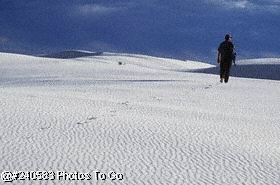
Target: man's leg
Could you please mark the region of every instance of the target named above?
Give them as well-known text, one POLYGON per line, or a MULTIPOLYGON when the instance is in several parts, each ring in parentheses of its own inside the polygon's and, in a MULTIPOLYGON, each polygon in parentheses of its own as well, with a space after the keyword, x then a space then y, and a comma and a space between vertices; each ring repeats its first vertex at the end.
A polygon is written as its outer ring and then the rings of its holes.
POLYGON ((232 62, 228 61, 226 62, 225 71, 225 83, 227 83, 229 78, 230 73, 231 63, 232 62))
POLYGON ((220 66, 220 82, 223 82, 225 75, 225 62, 223 61, 221 61, 220 66))

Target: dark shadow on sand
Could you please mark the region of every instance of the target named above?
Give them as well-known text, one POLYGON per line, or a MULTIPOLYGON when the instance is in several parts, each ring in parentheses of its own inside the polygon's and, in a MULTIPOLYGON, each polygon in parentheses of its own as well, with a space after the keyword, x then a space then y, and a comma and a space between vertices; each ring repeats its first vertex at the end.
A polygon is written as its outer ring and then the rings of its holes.
POLYGON ((49 85, 53 86, 66 85, 77 85, 81 86, 86 85, 94 85, 98 84, 101 85, 105 85, 123 83, 157 83, 182 82, 186 82, 190 80, 163 80, 165 79, 159 80, 155 79, 147 80, 145 79, 141 80, 124 80, 118 79, 114 80, 108 79, 102 80, 93 80, 95 79, 90 80, 70 79, 61 79, 57 77, 45 77, 41 76, 43 77, 36 77, 16 78, 10 78, 2 79, 3 81, 0 80, 0 84, 3 85, 10 86, 8 85, 26 86, 49 85))
MULTIPOLYGON (((251 64, 253 65, 241 65, 233 66, 231 67, 230 76, 236 77, 249 78, 263 79, 276 80, 280 80, 280 64, 261 64, 255 65, 251 64)), ((219 75, 219 70, 220 70, 219 66, 215 67, 203 69, 201 69, 190 71, 192 72, 199 73, 214 74, 219 75)))
POLYGON ((93 56, 98 56, 103 54, 103 52, 91 52, 75 51, 64 51, 56 53, 40 56, 41 57, 51 58, 64 59, 68 59, 84 57, 93 56))

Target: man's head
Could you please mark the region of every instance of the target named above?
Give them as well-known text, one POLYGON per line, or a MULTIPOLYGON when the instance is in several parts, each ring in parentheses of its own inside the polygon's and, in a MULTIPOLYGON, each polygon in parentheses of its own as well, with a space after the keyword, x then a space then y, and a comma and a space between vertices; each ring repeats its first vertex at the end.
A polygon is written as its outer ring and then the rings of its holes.
POLYGON ((231 34, 226 34, 225 37, 226 42, 227 41, 232 39, 232 38, 231 34))

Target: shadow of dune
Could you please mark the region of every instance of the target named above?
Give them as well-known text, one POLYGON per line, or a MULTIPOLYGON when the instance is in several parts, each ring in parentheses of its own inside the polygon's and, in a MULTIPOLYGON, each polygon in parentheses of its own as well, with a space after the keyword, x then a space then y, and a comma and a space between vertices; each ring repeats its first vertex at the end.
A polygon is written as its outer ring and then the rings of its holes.
POLYGON ((54 86, 65 85, 77 85, 81 86, 86 85, 95 85, 97 84, 102 85, 106 85, 122 83, 128 83, 134 84, 132 83, 137 83, 141 84, 141 83, 145 84, 150 83, 159 83, 186 82, 190 80, 175 80, 177 79, 171 80, 167 80, 161 79, 163 80, 153 79, 148 79, 150 80, 144 79, 133 79, 129 80, 115 79, 106 79, 102 80, 90 79, 86 80, 82 79, 65 79, 54 76, 50 77, 46 76, 46 77, 42 76, 40 77, 28 77, 10 78, 0 79, 0 84, 9 86, 7 85, 25 86, 48 85, 54 86))
MULTIPOLYGON (((280 80, 280 64, 262 64, 254 65, 250 64, 252 65, 241 65, 233 66, 231 67, 230 76, 236 77, 249 78, 263 79, 276 80, 280 80)), ((203 69, 193 70, 191 72, 199 73, 214 74, 219 75, 219 70, 220 70, 219 66, 215 67, 203 69)))
POLYGON ((60 52, 51 54, 44 55, 39 57, 53 58, 62 59, 68 59, 84 57, 91 56, 98 56, 103 54, 103 52, 91 52, 75 51, 64 51, 60 52))

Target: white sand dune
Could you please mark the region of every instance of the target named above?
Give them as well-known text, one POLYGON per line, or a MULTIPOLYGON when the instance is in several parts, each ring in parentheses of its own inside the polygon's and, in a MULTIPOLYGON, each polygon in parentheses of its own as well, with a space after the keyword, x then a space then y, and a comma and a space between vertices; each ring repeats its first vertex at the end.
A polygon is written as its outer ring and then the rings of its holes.
MULTIPOLYGON (((280 82, 275 80, 248 79, 232 77, 228 84, 219 84, 217 75, 183 72, 195 69, 211 67, 207 64, 137 55, 105 53, 99 56, 93 56, 74 59, 55 59, 0 53, 0 171, 52 171, 56 173, 56 180, 14 180, 11 184, 55 184, 113 184, 136 185, 237 185, 280 185, 280 106, 279 102, 280 82), (91 174, 91 180, 72 180, 58 179, 58 171, 86 173, 91 174), (107 174, 112 171, 123 174, 123 180, 106 180, 96 180, 96 171, 107 174)), ((0 184, 9 184, 1 181, 0 184)))

